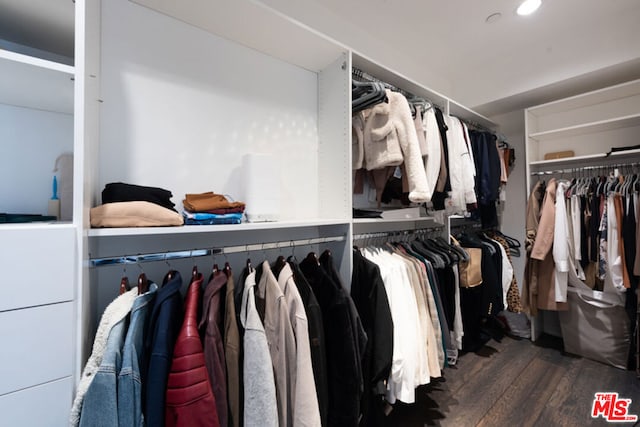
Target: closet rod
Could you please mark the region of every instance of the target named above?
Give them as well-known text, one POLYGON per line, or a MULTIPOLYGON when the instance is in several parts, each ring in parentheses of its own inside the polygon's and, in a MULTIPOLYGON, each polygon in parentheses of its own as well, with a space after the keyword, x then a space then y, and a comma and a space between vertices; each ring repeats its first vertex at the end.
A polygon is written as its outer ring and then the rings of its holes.
POLYGON ((298 246, 303 246, 345 241, 347 236, 341 235, 339 236, 323 237, 306 239, 281 241, 214 248, 188 250, 130 255, 116 257, 90 258, 90 266, 95 267, 107 265, 122 264, 138 264, 143 262, 164 261, 216 255, 218 254, 223 255, 253 251, 286 248, 294 248, 298 246))
POLYGON ((391 231, 380 232, 362 233, 353 235, 353 240, 364 240, 373 238, 390 237, 402 237, 433 233, 434 232, 441 232, 443 227, 432 227, 428 228, 425 228, 413 230, 391 231))
POLYGON ((633 167, 640 166, 640 162, 634 162, 630 163, 620 163, 604 165, 582 166, 570 168, 551 170, 530 172, 530 176, 537 176, 557 174, 568 174, 580 171, 589 171, 594 170, 598 171, 611 170, 617 169, 623 167, 633 167))
POLYGON ((375 82, 382 83, 387 88, 395 92, 401 93, 403 95, 411 102, 410 99, 418 98, 426 101, 433 106, 438 108, 443 111, 445 110, 441 105, 436 104, 426 97, 420 96, 415 95, 405 90, 393 85, 386 82, 363 71, 355 67, 352 67, 352 76, 356 78, 361 81, 375 82))

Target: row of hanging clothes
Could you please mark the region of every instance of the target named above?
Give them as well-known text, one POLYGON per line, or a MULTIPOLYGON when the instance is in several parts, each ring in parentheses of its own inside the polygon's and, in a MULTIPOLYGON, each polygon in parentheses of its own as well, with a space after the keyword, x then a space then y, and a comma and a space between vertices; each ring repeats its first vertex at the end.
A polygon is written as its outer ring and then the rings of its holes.
POLYGON ((332 253, 326 249, 319 257, 313 252, 299 262, 294 255, 287 258, 281 255, 272 264, 266 259, 254 267, 249 259, 236 276, 228 262, 220 269, 216 263, 206 276, 195 265, 187 281, 178 271, 170 270, 160 282, 153 282, 142 273, 134 287, 128 287, 128 278, 120 282, 120 294, 106 308, 99 323, 91 355, 84 368, 71 413, 71 425, 241 426, 246 425, 285 426, 357 425, 363 411, 364 393, 373 394, 369 384, 364 382, 372 364, 372 352, 359 314, 335 267, 332 253))
MULTIPOLYGON (((367 294, 379 294, 377 301, 384 300, 388 303, 389 320, 387 329, 393 329, 393 350, 389 364, 392 368, 384 378, 387 385, 384 395, 385 401, 392 404, 398 401, 414 403, 416 388, 442 376, 445 367, 455 365, 460 351, 476 351, 492 338, 501 339, 507 329, 498 316, 504 310, 521 312, 518 289, 508 251, 510 244, 497 233, 491 236, 487 233, 462 233, 458 242, 450 243, 442 237, 419 231, 403 234, 399 237, 383 233, 381 237, 355 238, 360 247, 354 247, 353 266, 352 295, 367 294), (469 270, 476 270, 473 279, 469 270)), ((385 316, 375 315, 376 319, 387 319, 387 308, 383 307, 385 316)), ((377 341, 381 335, 374 332, 377 341)), ((383 310, 378 302, 378 310, 383 310)))
MULTIPOLYGON (((587 294, 592 291, 600 292, 601 298, 617 306, 624 307, 626 312, 625 329, 629 333, 623 351, 623 356, 629 367, 636 367, 638 298, 637 290, 640 273, 640 205, 638 199, 640 188, 640 171, 638 163, 627 165, 587 167, 549 172, 556 175, 547 180, 541 178, 534 185, 527 204, 526 241, 527 257, 523 295, 524 308, 534 316, 538 310, 550 310, 565 313, 571 309, 571 292, 577 292, 587 294)), ((544 171, 534 174, 544 176, 544 171)), ((603 354, 610 350, 602 348, 603 354)))
POLYGON ((507 183, 509 170, 515 160, 514 152, 504 139, 500 140, 494 133, 483 130, 470 130, 467 123, 456 117, 444 114, 442 109, 423 98, 418 97, 375 79, 360 70, 354 69, 354 79, 352 83, 352 152, 355 194, 363 194, 366 180, 370 188, 375 188, 378 206, 398 200, 404 205, 412 203, 427 203, 436 210, 446 210, 450 213, 462 213, 480 209, 477 214, 486 228, 497 226, 497 214, 495 205, 499 198, 500 188, 507 183))

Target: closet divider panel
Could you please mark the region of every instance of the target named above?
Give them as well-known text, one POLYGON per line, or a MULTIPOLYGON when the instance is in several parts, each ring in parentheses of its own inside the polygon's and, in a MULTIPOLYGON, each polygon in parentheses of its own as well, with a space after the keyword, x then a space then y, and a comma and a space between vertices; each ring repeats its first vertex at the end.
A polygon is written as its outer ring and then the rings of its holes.
POLYGON ((106 183, 116 181, 167 188, 172 191, 179 209, 185 193, 212 191, 230 195, 238 200, 243 200, 246 171, 241 168, 243 155, 251 153, 271 154, 276 165, 282 203, 281 219, 314 219, 319 217, 318 189, 318 87, 316 74, 223 39, 205 31, 125 0, 103 2, 102 20, 102 98, 99 178, 94 191, 98 194, 106 183))

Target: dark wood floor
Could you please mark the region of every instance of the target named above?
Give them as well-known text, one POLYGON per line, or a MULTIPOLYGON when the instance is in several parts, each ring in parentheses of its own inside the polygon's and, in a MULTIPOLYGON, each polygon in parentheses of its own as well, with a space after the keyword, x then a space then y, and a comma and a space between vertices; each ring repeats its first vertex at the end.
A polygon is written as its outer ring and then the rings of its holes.
MULTIPOLYGON (((607 365, 563 353, 561 340, 544 335, 536 344, 528 340, 517 340, 506 337, 500 342, 492 341, 478 352, 462 355, 456 367, 445 368, 445 375, 442 380, 420 388, 416 395, 417 403, 413 405, 397 405, 388 418, 385 425, 402 427, 432 425, 443 426, 562 426, 609 425, 602 417, 594 421, 590 416, 595 391, 617 391, 620 397, 633 399, 629 413, 640 416, 640 382, 634 372, 621 370, 607 365)), ((619 425, 635 425, 628 423, 619 425)))

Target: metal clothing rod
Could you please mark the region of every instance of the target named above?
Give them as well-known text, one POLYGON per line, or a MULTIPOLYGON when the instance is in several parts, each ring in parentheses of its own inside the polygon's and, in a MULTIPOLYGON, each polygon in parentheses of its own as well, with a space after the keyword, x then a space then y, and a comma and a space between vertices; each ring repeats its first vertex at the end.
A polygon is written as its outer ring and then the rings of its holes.
POLYGON ((312 245, 344 241, 346 240, 346 235, 336 236, 284 241, 242 245, 216 248, 187 250, 157 253, 153 253, 130 255, 116 257, 90 258, 90 266, 95 267, 107 265, 122 264, 138 264, 144 262, 163 261, 216 255, 218 254, 223 255, 235 253, 250 252, 254 251, 284 248, 288 247, 293 248, 300 246, 312 245))
POLYGON ((429 99, 422 96, 418 96, 398 87, 388 83, 365 72, 357 68, 353 67, 352 70, 352 76, 356 78, 361 81, 375 82, 382 83, 386 87, 392 91, 400 93, 405 96, 408 100, 417 98, 424 100, 433 106, 437 106, 440 110, 444 110, 441 106, 434 103, 429 99))
POLYGON ((530 172, 530 176, 537 176, 557 174, 569 174, 581 171, 593 171, 591 170, 600 171, 610 170, 612 171, 615 169, 625 167, 633 167, 640 166, 640 162, 634 162, 630 163, 622 163, 602 165, 584 166, 562 169, 530 172))
POLYGON ((363 240, 376 238, 391 237, 400 237, 402 238, 411 236, 422 235, 426 235, 435 232, 441 232, 443 227, 431 227, 427 228, 412 230, 392 231, 380 232, 376 232, 356 234, 353 236, 353 240, 363 240))

